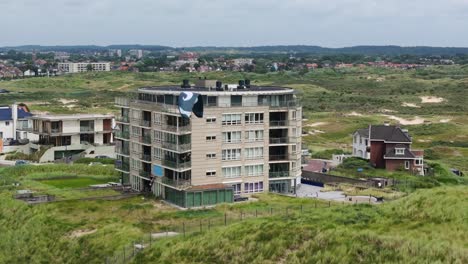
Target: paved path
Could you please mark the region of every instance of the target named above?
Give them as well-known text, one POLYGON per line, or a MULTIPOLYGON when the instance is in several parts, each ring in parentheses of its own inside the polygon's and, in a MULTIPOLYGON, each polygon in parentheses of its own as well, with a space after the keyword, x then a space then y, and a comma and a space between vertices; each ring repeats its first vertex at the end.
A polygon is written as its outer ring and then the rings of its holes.
MULTIPOLYGON (((305 197, 316 198, 324 200, 336 201, 353 203, 357 202, 358 203, 369 203, 369 196, 347 196, 341 191, 334 191, 322 192, 324 188, 316 186, 305 184, 301 184, 297 191, 297 197, 305 197)), ((376 199, 372 196, 371 201, 372 203, 376 203, 376 199)))

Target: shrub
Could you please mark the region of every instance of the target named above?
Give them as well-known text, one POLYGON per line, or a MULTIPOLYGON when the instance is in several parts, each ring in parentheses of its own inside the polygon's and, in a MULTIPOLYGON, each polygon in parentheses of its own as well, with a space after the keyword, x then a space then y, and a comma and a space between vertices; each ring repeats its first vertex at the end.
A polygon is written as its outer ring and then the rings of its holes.
POLYGON ((74 162, 74 163, 79 164, 88 164, 92 162, 99 162, 105 164, 113 164, 115 163, 115 159, 109 158, 99 158, 101 159, 93 158, 81 158, 75 161, 74 162))

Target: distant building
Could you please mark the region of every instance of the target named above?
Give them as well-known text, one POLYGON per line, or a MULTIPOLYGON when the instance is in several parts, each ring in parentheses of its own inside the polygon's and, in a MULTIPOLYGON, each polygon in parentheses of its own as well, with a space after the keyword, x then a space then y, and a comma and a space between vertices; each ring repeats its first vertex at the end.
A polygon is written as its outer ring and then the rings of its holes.
POLYGON ((233 65, 238 66, 239 66, 239 67, 247 64, 248 65, 252 65, 253 63, 253 59, 251 58, 236 58, 238 59, 234 59, 231 61, 233 65))
POLYGON ((200 56, 196 53, 192 52, 184 52, 186 53, 182 53, 178 56, 178 60, 185 61, 197 61, 199 57, 200 56))
POLYGON ((17 139, 16 129, 23 126, 24 122, 28 123, 27 122, 27 118, 31 117, 33 115, 29 111, 28 107, 23 104, 16 105, 18 104, 14 104, 11 106, 0 106, 0 140, 9 139, 17 139))
POLYGON ((24 77, 29 77, 36 76, 36 73, 32 70, 29 69, 29 70, 24 71, 23 74, 24 77))
POLYGON ((372 125, 367 129, 360 129, 353 134, 353 155, 362 158, 369 158, 372 165, 377 168, 380 168, 392 171, 400 169, 409 171, 416 174, 424 175, 424 152, 421 150, 411 150, 412 139, 409 134, 408 131, 397 126, 386 125, 372 125), (364 148, 366 149, 364 154, 364 148))
POLYGON ((91 65, 92 69, 92 71, 110 71, 110 63, 108 62, 85 62, 83 63, 58 63, 58 69, 60 72, 69 73, 75 73, 84 72, 88 71, 88 65, 91 65))

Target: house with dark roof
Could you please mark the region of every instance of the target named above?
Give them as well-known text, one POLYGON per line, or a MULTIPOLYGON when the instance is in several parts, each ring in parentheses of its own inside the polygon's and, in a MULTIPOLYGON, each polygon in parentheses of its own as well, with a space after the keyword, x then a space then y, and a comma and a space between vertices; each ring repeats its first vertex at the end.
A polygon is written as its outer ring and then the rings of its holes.
POLYGON ((370 125, 369 128, 357 130, 353 135, 353 155, 357 157, 365 158, 370 160, 370 162, 374 167, 386 169, 391 171, 400 169, 407 170, 415 174, 424 175, 424 164, 423 160, 424 152, 421 150, 411 150, 412 139, 407 130, 403 129, 398 126, 393 126, 386 124, 384 125, 370 125))
POLYGON ((33 115, 29 111, 28 107, 23 104, 16 105, 18 104, 14 104, 11 106, 0 106, 0 139, 4 140, 5 139, 17 139, 17 135, 16 131, 18 127, 22 127, 24 122, 27 124, 27 119, 33 115))

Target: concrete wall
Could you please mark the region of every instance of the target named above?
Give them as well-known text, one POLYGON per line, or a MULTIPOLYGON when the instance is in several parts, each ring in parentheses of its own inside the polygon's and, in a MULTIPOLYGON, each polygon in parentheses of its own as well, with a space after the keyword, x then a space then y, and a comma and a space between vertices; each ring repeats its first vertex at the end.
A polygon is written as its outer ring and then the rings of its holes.
POLYGON ((7 121, 0 121, 0 133, 1 131, 3 135, 2 136, 3 139, 10 138, 14 138, 14 134, 13 121, 11 120, 7 121))
POLYGON ((369 185, 368 181, 352 178, 345 177, 326 174, 316 172, 304 171, 303 169, 302 174, 302 179, 304 179, 310 181, 322 183, 326 184, 333 183, 348 183, 352 184, 369 185))

